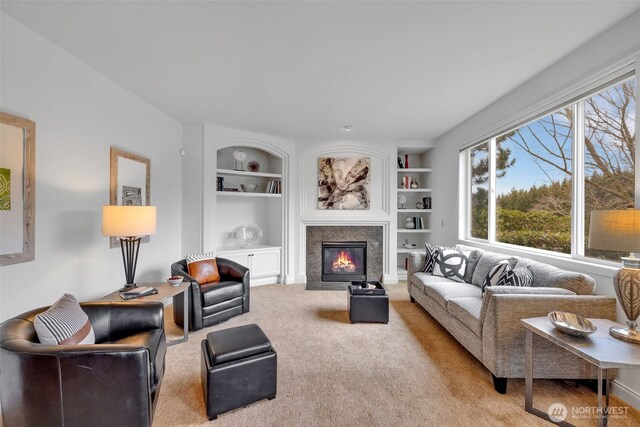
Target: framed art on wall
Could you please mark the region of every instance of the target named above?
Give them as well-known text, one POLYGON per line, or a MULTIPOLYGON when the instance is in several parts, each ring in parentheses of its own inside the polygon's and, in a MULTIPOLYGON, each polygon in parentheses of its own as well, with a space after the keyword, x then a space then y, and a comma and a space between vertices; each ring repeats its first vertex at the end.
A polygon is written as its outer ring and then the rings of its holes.
MULTIPOLYGON (((137 206, 150 206, 150 159, 111 146, 110 153, 110 205, 137 206)), ((110 237, 110 248, 120 247, 117 237, 110 237)), ((142 244, 150 241, 150 236, 146 236, 141 240, 142 244)))
POLYGON ((0 236, 0 265, 8 265, 35 260, 35 122, 5 113, 0 113, 0 236))
POLYGON ((370 208, 370 157, 319 157, 318 162, 318 209, 325 210, 366 210, 370 208))

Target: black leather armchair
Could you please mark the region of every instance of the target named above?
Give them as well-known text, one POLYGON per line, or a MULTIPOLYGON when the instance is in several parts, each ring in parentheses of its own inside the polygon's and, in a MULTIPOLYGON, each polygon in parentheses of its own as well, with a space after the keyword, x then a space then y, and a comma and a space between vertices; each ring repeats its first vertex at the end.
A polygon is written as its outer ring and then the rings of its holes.
MULTIPOLYGON (((249 269, 233 261, 222 258, 216 258, 221 281, 213 283, 201 284, 188 274, 188 270, 186 260, 182 260, 172 264, 170 274, 184 276, 185 280, 191 281, 189 309, 189 330, 198 330, 221 322, 238 315, 249 312, 250 306, 250 288, 249 269)), ((183 299, 184 295, 182 293, 173 297, 174 321, 178 326, 183 326, 183 299)))
POLYGON ((34 316, 48 307, 36 309, 5 321, 0 326, 0 381, 2 412, 5 426, 57 426, 118 425, 150 426, 163 375, 166 346, 163 305, 158 302, 90 302, 81 304, 93 327, 96 340, 94 345, 47 345, 39 343, 33 324, 34 316))

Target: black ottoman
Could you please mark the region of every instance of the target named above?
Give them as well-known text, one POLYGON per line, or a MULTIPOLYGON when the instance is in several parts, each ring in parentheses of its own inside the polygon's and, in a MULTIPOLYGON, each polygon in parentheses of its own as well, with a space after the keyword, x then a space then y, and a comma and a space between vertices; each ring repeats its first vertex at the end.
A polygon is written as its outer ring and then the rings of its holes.
POLYGON ((372 282, 351 282, 352 284, 348 286, 348 306, 349 316, 351 323, 367 322, 388 323, 389 319, 389 298, 384 288, 380 282, 374 281, 372 282), (361 289, 361 284, 375 286, 375 289, 361 289))
POLYGON ((219 414, 238 408, 263 399, 272 399, 276 398, 277 380, 277 355, 268 338, 260 328, 253 324, 208 333, 206 340, 202 340, 201 375, 204 399, 209 420, 216 419, 219 414))

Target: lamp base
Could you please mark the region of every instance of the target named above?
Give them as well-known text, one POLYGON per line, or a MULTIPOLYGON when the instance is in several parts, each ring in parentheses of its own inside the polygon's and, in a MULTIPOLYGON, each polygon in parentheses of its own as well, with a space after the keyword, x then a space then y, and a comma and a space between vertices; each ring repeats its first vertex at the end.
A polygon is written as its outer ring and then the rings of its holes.
POLYGON ((609 330, 610 335, 618 339, 636 344, 640 344, 640 334, 637 330, 631 329, 627 327, 611 327, 609 330))
POLYGON ((138 286, 134 283, 132 284, 127 284, 123 287, 118 290, 118 292, 125 292, 130 291, 138 286))

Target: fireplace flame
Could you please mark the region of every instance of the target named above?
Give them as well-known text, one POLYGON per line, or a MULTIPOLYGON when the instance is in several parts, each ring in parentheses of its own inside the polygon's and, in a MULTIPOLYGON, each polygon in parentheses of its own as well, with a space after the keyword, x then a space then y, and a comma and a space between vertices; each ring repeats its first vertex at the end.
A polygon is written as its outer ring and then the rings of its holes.
POLYGON ((340 251, 336 260, 332 264, 332 270, 335 272, 352 272, 356 271, 356 265, 352 261, 348 252, 346 251, 340 251))

